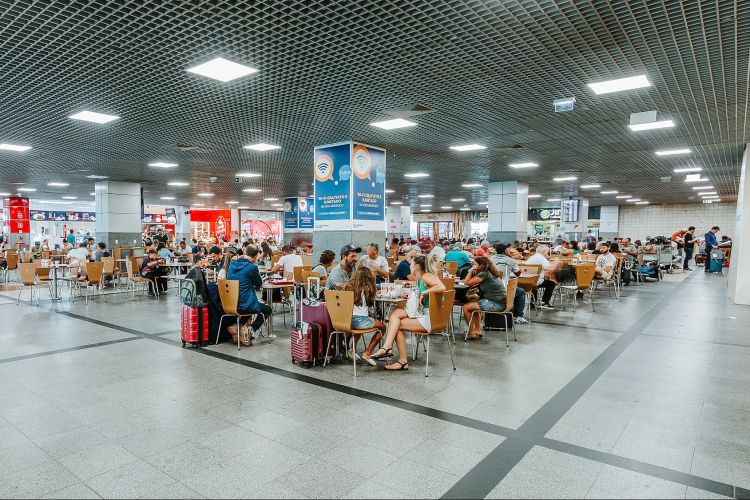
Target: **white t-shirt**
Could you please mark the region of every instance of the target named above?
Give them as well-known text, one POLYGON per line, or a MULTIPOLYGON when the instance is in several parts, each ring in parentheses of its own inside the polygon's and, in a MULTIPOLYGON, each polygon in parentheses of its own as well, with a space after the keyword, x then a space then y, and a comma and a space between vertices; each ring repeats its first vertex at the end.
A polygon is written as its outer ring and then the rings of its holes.
POLYGON ((375 259, 371 259, 367 254, 362 259, 365 265, 371 268, 376 268, 381 269, 387 272, 390 272, 390 267, 386 258, 382 255, 378 255, 375 259))
POLYGON ((430 251, 430 255, 433 257, 433 260, 438 261, 445 261, 445 257, 446 253, 444 249, 440 246, 436 246, 430 251))
POLYGON ((293 275, 295 267, 301 267, 304 265, 301 256, 294 254, 288 254, 279 258, 276 264, 283 266, 285 276, 286 275, 293 275))
POLYGON ((596 267, 604 268, 609 267, 615 268, 616 261, 616 257, 610 253, 605 254, 601 254, 597 257, 596 262, 596 267))
POLYGON ((355 304, 353 308, 353 316, 369 316, 369 310, 366 304, 365 296, 363 292, 362 297, 362 304, 364 305, 359 306, 355 304))
POLYGON ((82 247, 78 247, 69 251, 67 255, 69 258, 78 260, 80 262, 85 262, 88 258, 89 253, 87 249, 82 247))
POLYGON ((545 272, 551 267, 549 260, 545 257, 538 253, 535 253, 527 259, 527 264, 532 265, 542 265, 542 272, 539 277, 538 284, 541 284, 544 280, 544 276, 545 272))

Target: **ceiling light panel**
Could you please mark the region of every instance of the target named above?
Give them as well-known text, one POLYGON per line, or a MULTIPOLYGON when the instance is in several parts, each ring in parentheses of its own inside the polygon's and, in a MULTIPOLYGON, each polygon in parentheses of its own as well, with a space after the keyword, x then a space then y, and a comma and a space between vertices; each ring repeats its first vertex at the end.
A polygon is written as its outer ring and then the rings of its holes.
POLYGON ((661 120, 663 121, 658 121, 646 123, 633 124, 629 124, 628 127, 633 131, 644 131, 657 129, 668 128, 674 127, 674 122, 671 120, 661 120))
POLYGON ((219 57, 218 57, 207 62, 187 69, 188 72, 206 77, 223 82, 228 82, 254 73, 258 71, 257 69, 247 66, 219 57))
POLYGON ((153 162, 148 164, 148 166, 152 167, 165 168, 169 168, 176 167, 179 165, 175 163, 165 162, 153 162))
POLYGON ((687 167, 683 168, 677 168, 673 169, 673 172, 678 173, 698 172, 702 171, 702 167, 687 167))
POLYGON ((592 90, 598 95, 624 91, 648 87, 650 87, 651 83, 645 75, 638 75, 636 76, 623 78, 612 80, 602 81, 594 83, 589 83, 588 86, 592 90))
POLYGON ((0 150, 5 150, 19 152, 23 152, 27 151, 31 149, 31 146, 18 145, 5 143, 0 143, 0 150))
POLYGON ((481 150, 486 149, 486 146, 484 146, 477 144, 468 144, 466 145, 450 146, 450 149, 457 151, 462 151, 460 152, 468 151, 481 150))
POLYGON ((391 130, 408 127, 412 127, 417 125, 416 123, 405 119, 399 118, 395 119, 369 123, 371 124, 369 125, 386 130, 391 130))
POLYGON ((281 146, 264 143, 257 143, 259 144, 247 145, 243 147, 246 149, 258 151, 268 151, 282 148, 281 146))
POLYGON ((656 156, 668 156, 673 155, 688 154, 692 151, 691 150, 687 148, 682 148, 684 149, 679 149, 665 150, 655 151, 656 156))
POLYGON ((90 122, 100 124, 105 124, 120 118, 119 116, 100 113, 93 112, 89 111, 83 111, 69 116, 71 119, 90 122))
POLYGON ((536 163, 532 162, 524 162, 522 163, 512 163, 508 165, 509 167, 518 169, 519 168, 531 168, 540 166, 536 163))

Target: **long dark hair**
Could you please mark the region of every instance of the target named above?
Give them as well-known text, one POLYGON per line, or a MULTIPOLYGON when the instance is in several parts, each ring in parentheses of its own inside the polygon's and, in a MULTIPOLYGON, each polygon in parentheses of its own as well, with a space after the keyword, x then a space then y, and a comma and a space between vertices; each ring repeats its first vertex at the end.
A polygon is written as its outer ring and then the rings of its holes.
POLYGON ((376 280, 372 271, 367 266, 359 266, 353 273, 351 278, 345 287, 345 290, 352 291, 354 295, 354 304, 358 306, 366 305, 367 306, 372 306, 377 293, 376 280), (362 296, 364 295, 366 303, 362 305, 362 296))
POLYGON ((265 260, 270 259, 272 256, 273 252, 269 244, 265 241, 264 240, 261 244, 261 248, 263 253, 262 258, 265 260))
POLYGON ((474 260, 478 268, 478 272, 487 272, 498 279, 502 276, 490 259, 484 256, 477 256, 474 260))

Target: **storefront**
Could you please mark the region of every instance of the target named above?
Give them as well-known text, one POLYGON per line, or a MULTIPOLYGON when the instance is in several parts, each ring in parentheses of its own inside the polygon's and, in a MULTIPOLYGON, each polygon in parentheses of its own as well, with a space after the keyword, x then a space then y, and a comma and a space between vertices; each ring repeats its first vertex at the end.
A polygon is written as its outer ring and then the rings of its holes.
POLYGON ((202 210, 190 209, 190 230, 191 238, 207 241, 211 238, 215 238, 216 242, 230 241, 232 233, 231 220, 231 210, 202 210))
POLYGON ((546 207, 542 208, 528 208, 528 228, 527 232, 530 238, 534 239, 547 241, 554 240, 560 232, 561 207, 546 207))
POLYGON ((260 211, 240 210, 241 232, 241 237, 242 241, 248 240, 265 239, 272 237, 277 241, 282 241, 282 223, 284 212, 268 211, 260 211))
POLYGON ((95 237, 95 230, 96 214, 92 212, 30 210, 30 241, 42 243, 46 239, 51 249, 61 246, 63 240, 72 228, 77 242, 79 243, 90 237, 95 237))

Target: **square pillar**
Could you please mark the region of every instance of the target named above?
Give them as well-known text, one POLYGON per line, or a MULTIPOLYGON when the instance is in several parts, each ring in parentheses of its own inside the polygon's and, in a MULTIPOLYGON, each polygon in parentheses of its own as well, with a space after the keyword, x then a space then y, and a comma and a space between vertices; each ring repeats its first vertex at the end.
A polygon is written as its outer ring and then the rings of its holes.
POLYGON ((527 239, 528 201, 528 184, 515 181, 491 182, 488 187, 489 198, 488 211, 488 238, 489 242, 498 241, 505 243, 511 243, 516 240, 523 241, 527 239))
POLYGON ((736 210, 736 219, 730 263, 728 283, 728 295, 735 304, 750 305, 750 281, 748 277, 750 273, 750 173, 748 164, 750 160, 750 144, 747 144, 742 159, 741 171, 736 210))
POLYGON ((142 242, 141 236, 142 232, 142 221, 141 184, 111 181, 102 181, 95 183, 96 222, 96 236, 98 241, 106 242, 107 248, 140 246, 142 242))

